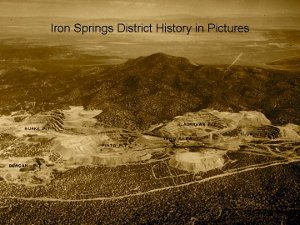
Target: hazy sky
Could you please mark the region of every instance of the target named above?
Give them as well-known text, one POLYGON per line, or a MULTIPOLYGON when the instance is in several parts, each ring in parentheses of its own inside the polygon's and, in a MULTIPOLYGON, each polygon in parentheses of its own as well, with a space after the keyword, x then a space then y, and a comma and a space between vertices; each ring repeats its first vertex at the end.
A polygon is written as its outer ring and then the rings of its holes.
POLYGON ((45 16, 53 17, 58 16, 62 17, 91 18, 121 18, 151 16, 186 14, 200 16, 224 16, 240 14, 243 15, 265 15, 279 14, 288 15, 295 14, 299 15, 300 11, 300 0, 148 0, 144 1, 140 0, 0 0, 0 16, 45 16))

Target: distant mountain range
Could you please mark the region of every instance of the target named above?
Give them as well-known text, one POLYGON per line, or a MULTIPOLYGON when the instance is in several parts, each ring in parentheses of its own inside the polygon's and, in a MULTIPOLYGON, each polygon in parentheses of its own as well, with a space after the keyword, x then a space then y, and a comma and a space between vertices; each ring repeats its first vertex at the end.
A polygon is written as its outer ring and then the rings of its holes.
POLYGON ((27 108, 27 110, 42 111, 57 108, 65 108, 70 105, 82 105, 88 109, 100 109, 104 112, 97 117, 100 123, 105 125, 130 129, 147 129, 151 124, 156 124, 187 112, 194 112, 206 108, 211 108, 224 111, 257 110, 263 113, 275 124, 295 123, 300 125, 300 77, 296 71, 284 71, 241 66, 233 66, 228 71, 227 66, 195 65, 190 63, 188 59, 159 53, 148 56, 130 60, 122 64, 111 66, 86 68, 82 67, 78 68, 59 65, 44 64, 36 67, 32 70, 21 68, 9 69, 0 74, 2 84, 0 88, 1 100, 0 99, 2 113, 8 113, 12 111, 27 108))

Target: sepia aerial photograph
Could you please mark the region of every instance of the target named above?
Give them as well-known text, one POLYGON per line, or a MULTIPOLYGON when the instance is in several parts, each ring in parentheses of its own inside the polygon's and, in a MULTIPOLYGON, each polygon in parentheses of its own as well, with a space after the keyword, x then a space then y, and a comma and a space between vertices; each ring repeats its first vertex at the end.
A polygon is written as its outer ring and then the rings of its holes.
POLYGON ((0 0, 0 225, 155 225, 298 225, 300 221, 300 0, 0 0))

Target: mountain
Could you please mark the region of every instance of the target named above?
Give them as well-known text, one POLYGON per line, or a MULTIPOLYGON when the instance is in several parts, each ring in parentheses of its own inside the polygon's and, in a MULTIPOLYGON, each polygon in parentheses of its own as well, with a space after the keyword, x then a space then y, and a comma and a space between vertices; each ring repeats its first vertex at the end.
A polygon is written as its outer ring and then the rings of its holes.
MULTIPOLYGON (((34 109, 36 111, 48 110, 52 108, 65 108, 71 105, 82 105, 88 109, 100 109, 104 111, 97 118, 100 124, 131 129, 147 129, 151 124, 156 124, 187 112, 194 112, 207 108, 225 111, 255 110, 263 113, 271 120, 273 124, 300 123, 298 112, 300 111, 300 79, 296 71, 284 71, 241 66, 233 66, 228 71, 227 66, 192 65, 186 58, 172 56, 161 53, 157 53, 149 56, 132 59, 122 64, 111 66, 95 66, 91 68, 81 67, 77 68, 73 66, 61 64, 57 65, 48 64, 36 66, 35 70, 15 69, 2 72, 0 78, 3 84, 0 89, 2 107, 1 112, 15 111, 34 101, 34 109)), ((27 106, 28 111, 33 109, 31 105, 27 106)))
POLYGON ((300 123, 297 114, 300 105, 299 92, 300 78, 292 72, 285 72, 238 66, 227 71, 225 66, 194 66, 186 58, 170 56, 162 53, 158 53, 145 57, 140 57, 110 69, 101 74, 97 74, 90 78, 94 83, 88 82, 81 90, 82 94, 90 92, 84 99, 84 106, 88 108, 98 108, 104 111, 98 118, 101 122, 116 126, 143 129, 149 127, 149 125, 171 119, 186 112, 197 111, 206 108, 235 111, 244 110, 255 110, 263 112, 276 124, 291 122, 300 123), (97 83, 93 81, 99 76, 101 76, 97 83))

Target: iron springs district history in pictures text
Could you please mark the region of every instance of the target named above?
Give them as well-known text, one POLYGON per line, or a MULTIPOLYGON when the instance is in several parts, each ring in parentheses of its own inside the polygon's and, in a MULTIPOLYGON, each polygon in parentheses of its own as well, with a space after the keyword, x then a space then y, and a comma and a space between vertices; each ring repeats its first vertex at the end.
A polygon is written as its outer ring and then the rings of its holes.
POLYGON ((72 32, 84 35, 90 33, 98 33, 101 35, 107 35, 114 32, 119 33, 179 33, 188 35, 192 32, 199 33, 207 32, 224 33, 247 33, 250 31, 250 27, 247 25, 229 25, 225 24, 209 23, 206 25, 201 25, 197 24, 193 25, 183 25, 162 23, 152 24, 135 24, 118 23, 115 25, 94 25, 96 24, 88 25, 84 25, 80 23, 77 23, 72 26, 68 25, 58 25, 51 23, 51 33, 70 33, 72 32))

